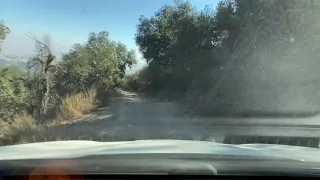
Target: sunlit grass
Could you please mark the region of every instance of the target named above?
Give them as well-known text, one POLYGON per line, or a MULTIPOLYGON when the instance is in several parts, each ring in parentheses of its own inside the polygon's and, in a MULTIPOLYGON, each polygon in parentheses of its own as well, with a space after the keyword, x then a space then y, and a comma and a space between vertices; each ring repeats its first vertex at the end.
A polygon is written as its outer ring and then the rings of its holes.
POLYGON ((97 106, 96 98, 97 94, 95 90, 90 90, 88 91, 74 94, 63 99, 61 105, 59 106, 59 110, 58 114, 62 121, 63 120, 74 120, 84 118, 85 114, 87 114, 93 111, 97 106))
POLYGON ((2 141, 2 145, 18 144, 23 143, 37 142, 39 138, 43 141, 44 140, 49 140, 66 139, 69 137, 61 137, 57 134, 50 134, 47 129, 53 128, 57 128, 61 125, 67 124, 71 124, 84 119, 85 115, 90 113, 96 109, 98 105, 96 98, 97 94, 95 90, 93 89, 84 92, 73 94, 64 98, 58 108, 57 113, 56 111, 57 116, 54 120, 46 121, 40 123, 35 120, 32 116, 26 113, 15 117, 9 122, 3 124, 0 128, 0 140, 2 141))
POLYGON ((26 141, 23 139, 27 138, 41 135, 45 134, 46 124, 37 124, 36 120, 30 115, 29 116, 26 112, 25 114, 19 115, 13 118, 12 121, 8 122, 9 123, 4 123, 0 130, 1 130, 1 135, 0 137, 2 145, 6 145, 24 143, 31 142, 30 140, 26 141))
POLYGON ((116 90, 106 90, 98 94, 94 88, 85 92, 76 93, 71 95, 64 98, 63 99, 57 109, 56 118, 46 121, 40 123, 30 115, 26 113, 15 117, 9 122, 3 123, 0 127, 0 145, 7 145, 28 143, 48 141, 64 140, 68 140, 70 138, 63 126, 67 124, 74 124, 80 121, 83 121, 87 119, 86 116, 100 107, 108 103, 111 97, 118 97, 122 94, 116 90))
POLYGON ((6 125, 5 128, 6 131, 13 132, 13 133, 22 130, 32 130, 36 129, 37 125, 35 120, 32 116, 25 113, 25 114, 17 116, 9 123, 11 124, 6 125))

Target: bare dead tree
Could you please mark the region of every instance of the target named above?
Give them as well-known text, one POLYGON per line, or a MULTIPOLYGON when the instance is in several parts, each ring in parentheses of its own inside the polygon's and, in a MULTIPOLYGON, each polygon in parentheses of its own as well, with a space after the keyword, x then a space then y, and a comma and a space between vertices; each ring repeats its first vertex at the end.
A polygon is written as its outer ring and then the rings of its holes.
POLYGON ((36 111, 36 119, 38 119, 40 123, 44 121, 44 117, 48 112, 48 105, 50 98, 50 92, 52 85, 52 78, 55 73, 64 72, 66 71, 58 64, 53 63, 55 57, 52 53, 50 45, 50 37, 47 35, 43 42, 38 40, 34 35, 29 32, 28 36, 33 39, 36 43, 37 50, 37 54, 28 62, 28 68, 29 70, 33 69, 35 77, 37 82, 33 82, 33 93, 35 93, 34 102, 35 107, 36 111))

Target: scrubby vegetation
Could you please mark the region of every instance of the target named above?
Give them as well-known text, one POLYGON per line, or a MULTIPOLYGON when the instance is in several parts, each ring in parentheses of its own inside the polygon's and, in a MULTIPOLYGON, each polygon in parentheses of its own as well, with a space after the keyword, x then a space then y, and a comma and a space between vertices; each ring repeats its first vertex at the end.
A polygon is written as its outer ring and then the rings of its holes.
POLYGON ((297 81, 284 83, 274 81, 281 76, 273 76, 284 69, 276 71, 285 61, 288 65, 294 62, 298 64, 303 59, 307 59, 309 63, 319 64, 316 58, 319 47, 318 14, 317 7, 312 0, 283 0, 279 1, 271 0, 222 0, 215 9, 209 6, 202 10, 194 9, 189 2, 177 1, 172 6, 166 5, 162 7, 150 18, 141 16, 136 35, 136 42, 148 64, 147 68, 136 74, 147 73, 147 83, 141 87, 140 80, 135 76, 130 77, 129 81, 134 89, 146 88, 157 94, 177 94, 170 97, 177 97, 196 112, 201 115, 215 115, 220 114, 229 115, 257 111, 277 111, 279 107, 279 99, 284 96, 281 92, 286 92, 293 88, 301 88, 297 81))
MULTIPOLYGON (((27 139, 31 136, 42 136, 49 137, 45 133, 45 129, 51 126, 62 124, 70 123, 84 119, 85 115, 93 111, 102 106, 106 105, 115 88, 122 85, 126 68, 129 68, 136 63, 136 58, 133 50, 128 50, 124 44, 111 40, 107 32, 90 33, 88 40, 85 44, 75 44, 74 47, 58 61, 51 51, 51 41, 50 36, 46 36, 44 39, 38 40, 31 34, 28 35, 35 41, 37 52, 34 57, 29 60, 27 69, 21 69, 17 67, 4 67, 0 69, 0 101, 1 105, 0 110, 0 139, 10 144, 20 142, 21 137, 27 139)), ((1 39, 3 41, 9 30, 1 21, 0 26, 1 39)))
MULTIPOLYGON (((319 47, 318 12, 313 0, 222 0, 215 9, 209 5, 203 10, 194 9, 189 2, 175 1, 174 5, 166 5, 162 7, 151 17, 140 17, 135 38, 138 47, 147 63, 146 67, 132 75, 125 75, 125 70, 136 64, 136 58, 133 50, 128 50, 124 44, 111 40, 107 32, 90 33, 86 44, 75 44, 72 49, 59 60, 51 52, 49 36, 40 40, 30 34, 30 38, 34 39, 37 49, 37 54, 29 61, 27 69, 23 70, 16 67, 4 67, 0 69, 0 121, 2 125, 0 129, 1 137, 8 141, 8 137, 15 137, 18 141, 22 134, 44 134, 46 128, 56 124, 81 120, 85 115, 106 104, 114 89, 120 87, 133 91, 147 92, 153 95, 163 96, 178 99, 197 113, 201 115, 224 114, 228 115, 249 109, 259 110, 278 107, 268 104, 279 96, 263 101, 256 101, 256 99, 262 97, 265 89, 273 89, 266 79, 254 79, 257 74, 268 73, 264 77, 272 78, 273 73, 262 68, 261 63, 274 67, 280 62, 296 61, 300 59, 316 60, 319 47), (263 90, 249 82, 254 82, 259 85, 262 80, 266 86, 263 90), (242 99, 250 96, 251 101, 242 99)), ((10 31, 0 20, 0 44, 10 31)), ((277 86, 285 89, 283 82, 277 86)))

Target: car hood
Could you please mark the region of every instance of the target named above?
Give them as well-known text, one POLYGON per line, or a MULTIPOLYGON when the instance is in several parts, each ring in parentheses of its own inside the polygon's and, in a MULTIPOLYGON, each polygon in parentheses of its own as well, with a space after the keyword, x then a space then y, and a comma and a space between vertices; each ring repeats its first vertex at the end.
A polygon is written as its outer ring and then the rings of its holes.
POLYGON ((191 154, 203 154, 235 156, 250 156, 254 158, 272 158, 291 159, 301 161, 320 162, 320 149, 304 147, 282 145, 260 144, 248 144, 238 145, 222 144, 213 142, 184 140, 143 140, 133 141, 111 142, 79 141, 59 141, 25 144, 0 147, 0 160, 29 159, 46 159, 69 158, 74 158, 92 155, 106 155, 129 154, 191 154))

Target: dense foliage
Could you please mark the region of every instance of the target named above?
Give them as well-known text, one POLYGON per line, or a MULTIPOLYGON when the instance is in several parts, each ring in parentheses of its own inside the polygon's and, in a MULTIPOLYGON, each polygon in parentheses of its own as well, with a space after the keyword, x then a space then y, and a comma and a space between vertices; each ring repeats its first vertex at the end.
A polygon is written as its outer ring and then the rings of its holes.
MULTIPOLYGON (((69 53, 64 54, 62 61, 57 61, 55 56, 51 52, 49 36, 42 40, 38 40, 31 33, 30 38, 34 39, 37 47, 37 54, 28 61, 28 68, 26 72, 14 67, 4 68, 0 70, 0 101, 1 105, 0 118, 2 120, 9 121, 18 115, 21 115, 26 112, 31 115, 40 123, 50 119, 54 118, 62 112, 61 108, 59 104, 66 106, 67 100, 71 98, 82 98, 82 94, 94 93, 93 90, 97 90, 98 95, 106 89, 111 89, 120 86, 124 79, 126 68, 130 67, 136 63, 136 58, 134 50, 128 50, 126 46, 120 42, 116 42, 110 39, 107 32, 90 33, 88 40, 85 44, 75 44, 69 53)), ((83 111, 87 112, 91 110, 94 103, 88 104, 91 108, 83 111)))
POLYGON ((57 89, 62 96, 69 93, 87 90, 93 87, 106 89, 118 86, 124 76, 126 68, 131 66, 136 63, 136 59, 134 51, 129 51, 124 44, 115 42, 109 39, 107 32, 100 32, 99 34, 91 33, 88 40, 84 45, 76 44, 70 52, 64 55, 62 62, 62 64, 65 68, 66 72, 57 76, 57 89))
MULTIPOLYGON (((318 44, 318 34, 316 21, 318 14, 312 0, 285 0, 281 1, 271 0, 224 0, 219 3, 215 10, 208 6, 203 10, 198 11, 188 2, 178 1, 172 6, 162 6, 152 17, 148 18, 142 16, 139 21, 136 37, 136 42, 148 64, 148 69, 152 72, 149 77, 153 88, 158 91, 177 92, 186 95, 182 98, 190 105, 201 109, 203 113, 216 113, 227 112, 239 109, 245 110, 245 108, 258 110, 270 108, 277 109, 276 103, 271 102, 281 96, 280 92, 274 91, 273 99, 256 100, 264 95, 266 80, 254 77, 264 77, 258 73, 265 72, 260 65, 268 62, 270 67, 275 66, 291 59, 297 61, 306 57, 311 61, 315 60, 318 44), (259 85, 262 80, 264 84, 259 85)), ((280 83, 275 86, 279 89, 293 88, 280 83)), ((272 68, 270 68, 270 78, 272 79, 272 68)))
POLYGON ((26 104, 27 90, 25 86, 24 87, 24 82, 20 79, 26 75, 27 74, 17 67, 7 67, 5 68, 1 68, 0 71, 0 105, 1 103, 0 110, 0 119, 6 121, 10 120, 12 118, 17 115, 22 114, 25 110, 27 103, 26 104))

